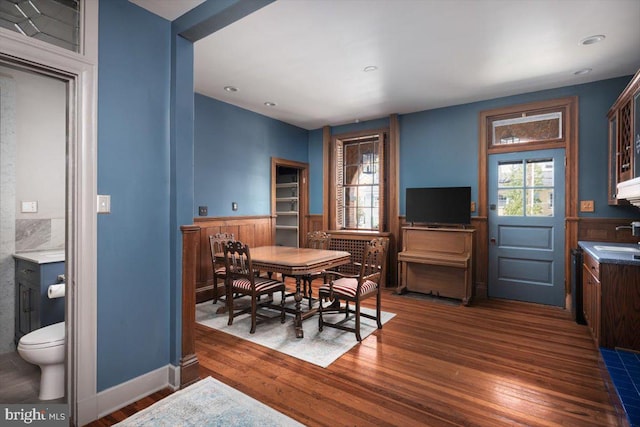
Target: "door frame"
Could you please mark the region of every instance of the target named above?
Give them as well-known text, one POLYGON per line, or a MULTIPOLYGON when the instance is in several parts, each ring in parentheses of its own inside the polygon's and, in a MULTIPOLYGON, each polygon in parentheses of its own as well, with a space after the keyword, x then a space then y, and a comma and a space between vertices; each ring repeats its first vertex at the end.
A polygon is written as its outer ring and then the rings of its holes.
POLYGON ((488 294, 488 250, 489 246, 488 225, 488 171, 489 139, 490 123, 498 117, 522 113, 531 113, 539 110, 560 109, 565 110, 564 125, 564 139, 551 143, 523 144, 516 144, 503 148, 500 152, 523 151, 552 148, 564 148, 566 160, 565 169, 565 242, 564 253, 565 267, 564 271, 565 309, 571 310, 570 267, 570 249, 577 246, 578 211, 578 96, 563 98, 527 103, 483 111, 479 112, 478 199, 478 216, 474 218, 477 225, 477 236, 478 260, 477 282, 485 286, 478 286, 476 292, 477 296, 486 298, 488 294))
POLYGON ((309 217, 309 183, 308 174, 309 164, 301 162, 274 157, 271 157, 271 211, 272 235, 271 240, 275 245, 276 239, 276 190, 277 166, 293 168, 299 170, 299 184, 298 188, 299 192, 298 196, 299 200, 298 225, 299 229, 298 238, 298 246, 304 248, 308 226, 307 225, 309 217))
POLYGON ((66 382, 67 402, 70 412, 70 422, 74 425, 82 425, 97 418, 98 414, 97 395, 97 282, 97 208, 96 204, 97 186, 97 70, 98 48, 98 0, 86 0, 83 4, 81 20, 82 36, 82 53, 77 53, 0 28, 0 60, 8 64, 61 79, 68 83, 68 117, 66 213, 66 305, 65 309, 66 335, 66 382))

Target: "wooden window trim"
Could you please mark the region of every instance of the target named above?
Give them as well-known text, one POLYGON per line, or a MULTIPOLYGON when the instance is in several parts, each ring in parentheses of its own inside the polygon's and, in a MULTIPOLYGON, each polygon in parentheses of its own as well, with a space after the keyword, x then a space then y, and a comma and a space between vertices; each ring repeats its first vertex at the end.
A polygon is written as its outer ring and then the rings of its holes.
POLYGON ((487 154, 493 154, 532 150, 560 148, 565 148, 567 141, 567 129, 569 116, 568 111, 569 106, 565 104, 558 104, 551 101, 543 101, 527 104, 508 107, 496 110, 496 114, 487 115, 480 119, 485 121, 485 132, 483 135, 487 150, 487 154), (492 122, 508 119, 531 116, 555 112, 559 112, 562 116, 562 126, 560 138, 530 142, 496 145, 492 144, 492 122))
POLYGON ((390 148, 390 136, 388 127, 340 134, 331 136, 329 142, 328 159, 329 175, 325 182, 328 192, 328 207, 329 209, 328 228, 335 230, 343 230, 347 232, 377 231, 380 232, 388 230, 388 218, 390 210, 387 201, 388 190, 386 186, 389 179, 389 174, 387 158, 387 152, 390 148), (380 161, 379 165, 382 170, 379 181, 379 194, 380 198, 379 203, 380 207, 379 212, 379 226, 377 230, 368 230, 345 229, 339 228, 337 223, 336 190, 336 178, 338 175, 336 161, 336 147, 345 141, 370 136, 378 133, 382 136, 381 141, 379 157, 380 161))

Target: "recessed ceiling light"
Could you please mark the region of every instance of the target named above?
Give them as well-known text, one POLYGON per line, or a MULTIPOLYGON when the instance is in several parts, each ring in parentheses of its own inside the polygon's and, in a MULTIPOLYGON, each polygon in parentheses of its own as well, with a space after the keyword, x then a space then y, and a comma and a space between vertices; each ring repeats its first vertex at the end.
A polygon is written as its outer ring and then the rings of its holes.
POLYGON ((230 92, 237 92, 239 89, 237 87, 231 86, 225 86, 224 89, 225 91, 230 92))
POLYGON ((275 107, 277 104, 274 102, 266 101, 268 102, 264 102, 264 105, 268 107, 275 107))
POLYGON ((590 68, 585 68, 574 72, 573 74, 577 76, 587 74, 591 72, 593 70, 590 68))
POLYGON ((367 66, 362 70, 365 72, 371 72, 377 70, 378 68, 377 66, 369 65, 371 66, 367 66))
POLYGON ((589 45, 597 43, 605 39, 605 35, 595 35, 584 38, 580 42, 580 44, 585 45, 589 45))

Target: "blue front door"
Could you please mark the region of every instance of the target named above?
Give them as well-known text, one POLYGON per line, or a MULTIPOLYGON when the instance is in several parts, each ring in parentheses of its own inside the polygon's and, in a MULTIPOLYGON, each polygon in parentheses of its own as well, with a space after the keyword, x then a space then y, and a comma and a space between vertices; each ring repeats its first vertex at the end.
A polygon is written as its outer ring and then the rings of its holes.
POLYGON ((564 149, 552 149, 490 155, 488 184, 489 204, 489 274, 488 293, 490 297, 510 299, 564 307, 565 302, 564 265, 564 226, 565 214, 564 175, 564 149))

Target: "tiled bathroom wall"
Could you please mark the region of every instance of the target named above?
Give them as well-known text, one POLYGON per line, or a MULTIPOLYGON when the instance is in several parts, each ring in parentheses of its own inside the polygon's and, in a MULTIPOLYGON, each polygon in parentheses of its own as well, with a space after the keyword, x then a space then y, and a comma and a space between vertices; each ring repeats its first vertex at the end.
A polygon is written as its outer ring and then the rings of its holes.
POLYGON ((13 339, 14 333, 14 303, 15 297, 14 274, 15 230, 16 169, 15 100, 15 84, 13 80, 0 75, 0 326, 0 354, 6 353, 14 349, 13 339))
POLYGON ((51 219, 17 219, 15 223, 15 248, 16 252, 58 249, 64 249, 65 245, 65 218, 53 218, 51 219))

